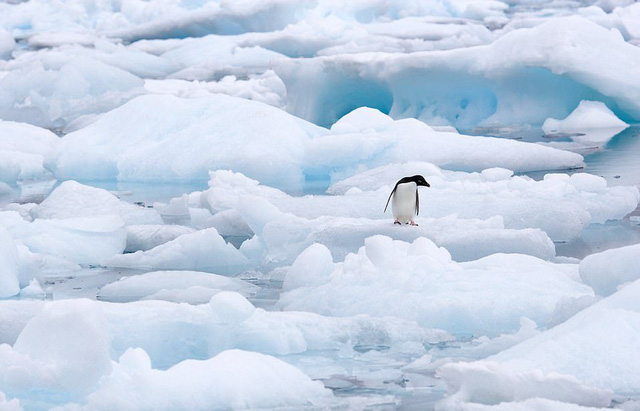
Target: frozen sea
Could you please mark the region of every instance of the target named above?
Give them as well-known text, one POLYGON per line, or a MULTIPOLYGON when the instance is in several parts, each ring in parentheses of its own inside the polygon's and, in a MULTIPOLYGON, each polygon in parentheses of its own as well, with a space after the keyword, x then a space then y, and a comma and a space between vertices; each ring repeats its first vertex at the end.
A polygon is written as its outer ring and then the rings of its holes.
POLYGON ((433 0, 429 1, 368 0, 355 2, 270 0, 254 1, 58 1, 0 1, 0 410, 294 409, 321 410, 640 410, 640 269, 640 4, 631 0, 565 1, 433 0), (391 210, 382 211, 398 179, 419 173, 431 186, 419 188, 418 226, 394 225, 391 210))

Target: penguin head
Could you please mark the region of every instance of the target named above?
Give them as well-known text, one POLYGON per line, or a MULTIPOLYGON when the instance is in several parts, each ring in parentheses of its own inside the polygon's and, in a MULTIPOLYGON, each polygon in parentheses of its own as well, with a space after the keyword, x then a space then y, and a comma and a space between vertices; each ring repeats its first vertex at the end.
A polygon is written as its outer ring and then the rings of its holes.
POLYGON ((410 179, 409 181, 415 182, 417 186, 423 186, 430 187, 430 185, 425 179, 422 175, 415 175, 411 177, 408 178, 410 179))

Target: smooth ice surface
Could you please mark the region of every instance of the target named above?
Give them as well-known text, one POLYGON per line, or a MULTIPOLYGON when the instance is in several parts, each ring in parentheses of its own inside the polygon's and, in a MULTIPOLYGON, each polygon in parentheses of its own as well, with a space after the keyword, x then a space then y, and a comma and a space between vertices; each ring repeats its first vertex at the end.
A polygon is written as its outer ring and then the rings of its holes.
POLYGON ((332 135, 311 140, 307 150, 308 174, 317 173, 328 167, 333 173, 352 174, 351 169, 363 165, 369 168, 392 163, 402 163, 410 161, 427 161, 448 169, 468 171, 479 171, 483 169, 497 166, 519 171, 548 170, 581 167, 584 161, 580 155, 535 144, 496 138, 481 138, 445 131, 436 131, 423 122, 410 118, 393 121, 384 114, 370 109, 360 108, 348 114, 332 128, 332 135))
POLYGON ((173 240, 184 234, 189 234, 195 232, 195 230, 186 226, 174 225, 150 224, 145 224, 141 225, 131 225, 126 227, 127 233, 127 242, 125 252, 147 251, 155 247, 173 240))
POLYGON ((619 289, 640 278, 640 271, 637 265, 637 260, 640 255, 640 245, 635 245, 607 250, 603 252, 589 255, 582 260, 580 264, 580 277, 587 285, 591 286, 598 295, 607 296, 613 294, 619 289))
POLYGON ((171 410, 176 408, 191 409, 219 408, 246 409, 309 406, 323 407, 332 404, 333 394, 318 381, 313 381, 298 369, 278 359, 258 353, 238 350, 227 350, 208 360, 186 360, 165 371, 152 369, 149 357, 143 349, 129 349, 114 366, 114 372, 107 378, 102 381, 99 390, 89 395, 86 409, 111 409, 134 408, 171 410))
POLYGON ((458 334, 490 335, 519 329, 520 317, 525 316, 543 326, 561 298, 577 298, 583 295, 592 295, 591 289, 576 280, 577 265, 554 264, 528 256, 513 254, 497 254, 467 263, 455 263, 446 249, 437 247, 433 242, 425 238, 420 238, 410 243, 399 241, 380 235, 365 239, 365 246, 356 254, 349 254, 343 262, 335 265, 333 273, 325 278, 323 284, 303 287, 284 293, 278 303, 279 307, 289 310, 308 310, 327 315, 341 316, 365 313, 372 315, 391 315, 417 321, 422 325, 441 329, 458 334))
POLYGON ((0 212, 0 221, 15 240, 19 240, 29 248, 28 252, 59 257, 80 264, 99 264, 102 260, 123 252, 126 244, 126 232, 124 228, 124 222, 119 216, 111 215, 88 217, 73 217, 62 219, 36 219, 32 222, 26 221, 15 211, 0 212))
POLYGON ((12 184, 19 180, 45 178, 52 176, 49 170, 59 139, 51 131, 27 124, 0 120, 0 180, 12 184))
POLYGON ((29 214, 35 219, 66 219, 71 218, 116 215, 122 218, 126 225, 135 224, 159 224, 163 221, 155 210, 144 208, 122 201, 112 194, 105 190, 81 184, 75 181, 65 181, 58 187, 41 203, 31 209, 29 214))
POLYGON ((125 301, 141 299, 154 299, 181 302, 188 302, 194 304, 201 304, 209 302, 212 296, 223 290, 241 292, 246 295, 256 291, 258 287, 238 279, 207 273, 191 271, 156 271, 122 278, 101 288, 98 294, 99 299, 109 301, 125 301))
POLYGON ((35 391, 44 399, 51 394, 73 395, 86 394, 94 389, 99 378, 111 371, 111 362, 109 354, 109 335, 103 327, 102 312, 96 304, 86 299, 47 304, 42 311, 27 323, 12 347, 7 344, 0 345, 0 379, 5 393, 17 395, 35 391))
POLYGON ((562 120, 550 118, 546 119, 542 127, 543 131, 548 134, 559 133, 569 133, 573 141, 581 145, 595 144, 604 145, 614 136, 630 126, 621 120, 603 103, 596 101, 590 101, 582 100, 578 106, 569 116, 562 120))
POLYGON ((229 244, 220 236, 215 228, 209 228, 180 236, 173 240, 146 251, 140 251, 130 254, 117 255, 102 261, 105 266, 115 267, 145 269, 195 270, 226 274, 236 274, 249 267, 249 262, 236 248, 229 244))
POLYGON ((326 134, 325 130, 264 104, 221 95, 192 99, 182 99, 167 95, 153 95, 140 97, 107 114, 91 125, 63 137, 55 173, 58 177, 104 178, 117 178, 123 180, 159 181, 193 179, 206 179, 209 169, 231 168, 264 181, 292 188, 301 187, 303 175, 300 166, 304 152, 304 141, 315 135, 326 134))
POLYGON ((287 107, 290 112, 321 125, 329 126, 346 113, 360 106, 374 107, 391 114, 393 118, 415 117, 435 125, 448 124, 465 128, 491 123, 525 124, 541 124, 545 119, 561 113, 565 116, 583 100, 599 100, 611 105, 617 115, 629 119, 640 119, 640 108, 637 97, 640 90, 634 80, 640 57, 638 48, 626 42, 617 30, 610 31, 583 17, 573 16, 546 20, 534 27, 508 31, 489 45, 452 50, 410 53, 387 53, 377 52, 279 61, 275 71, 287 85, 287 107))
POLYGON ((0 266, 0 298, 8 297, 17 294, 20 290, 18 278, 18 252, 12 238, 5 228, 0 225, 0 260, 2 263, 0 266))
MULTIPOLYGON (((601 392, 612 390, 617 394, 637 393, 640 389, 639 370, 640 364, 637 357, 634 353, 640 337, 638 333, 639 309, 637 295, 640 285, 639 280, 577 314, 565 322, 549 330, 519 344, 471 367, 476 368, 484 368, 486 372, 485 378, 503 378, 514 373, 539 373, 538 379, 546 380, 543 376, 564 375, 564 378, 601 392)), ((496 395, 496 385, 484 385, 477 385, 466 392, 477 398, 496 395)), ((456 373, 460 373, 460 381, 474 381, 474 374, 465 372, 466 364, 453 364, 446 367, 456 373)), ((538 396, 549 398, 550 388, 540 388, 536 390, 538 396)), ((603 401, 592 405, 605 406, 609 403, 603 401)), ((572 401, 581 404, 577 398, 572 401)))
POLYGON ((640 117, 640 4, 631 0, 431 0, 370 0, 346 3, 338 0, 154 1, 0 1, 0 409, 50 410, 109 409, 336 409, 537 410, 635 409, 640 401, 636 244, 639 240, 638 121, 640 117), (423 174, 432 186, 420 188, 419 227, 397 226, 383 209, 392 188, 401 177, 423 174))

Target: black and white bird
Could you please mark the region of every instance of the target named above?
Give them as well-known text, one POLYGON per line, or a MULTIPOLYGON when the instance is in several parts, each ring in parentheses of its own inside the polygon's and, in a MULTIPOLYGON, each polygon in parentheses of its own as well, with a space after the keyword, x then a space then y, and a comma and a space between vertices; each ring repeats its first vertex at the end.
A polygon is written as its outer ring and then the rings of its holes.
POLYGON ((395 221, 394 224, 406 224, 417 225, 414 221, 415 217, 419 214, 419 200, 418 187, 423 186, 430 187, 430 184, 426 181, 422 175, 413 175, 415 176, 405 177, 399 180, 392 191, 386 204, 384 211, 385 212, 392 197, 393 197, 392 206, 392 210, 395 221))

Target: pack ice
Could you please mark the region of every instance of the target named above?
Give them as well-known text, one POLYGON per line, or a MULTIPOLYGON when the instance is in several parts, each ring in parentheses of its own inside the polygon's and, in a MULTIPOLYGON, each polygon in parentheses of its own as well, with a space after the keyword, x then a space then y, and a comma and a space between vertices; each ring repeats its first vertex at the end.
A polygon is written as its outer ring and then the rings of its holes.
POLYGON ((566 1, 374 0, 347 3, 333 0, 207 1, 29 1, 0 2, 0 410, 209 409, 632 410, 640 404, 638 226, 638 122, 640 118, 640 3, 629 0, 566 1), (422 174, 431 186, 419 188, 419 226, 397 226, 383 206, 400 177, 422 174))

